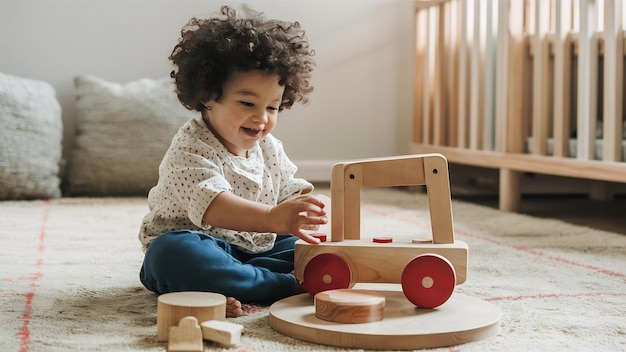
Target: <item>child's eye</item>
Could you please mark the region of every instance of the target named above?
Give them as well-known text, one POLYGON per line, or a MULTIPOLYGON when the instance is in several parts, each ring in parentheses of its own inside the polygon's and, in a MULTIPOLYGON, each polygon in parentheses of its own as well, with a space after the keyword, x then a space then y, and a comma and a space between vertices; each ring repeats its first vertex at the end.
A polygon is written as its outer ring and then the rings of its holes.
POLYGON ((278 111, 278 107, 268 107, 268 110, 273 111, 271 112, 278 111))
POLYGON ((241 104, 247 107, 253 107, 254 105, 253 103, 244 101, 240 101, 241 104))

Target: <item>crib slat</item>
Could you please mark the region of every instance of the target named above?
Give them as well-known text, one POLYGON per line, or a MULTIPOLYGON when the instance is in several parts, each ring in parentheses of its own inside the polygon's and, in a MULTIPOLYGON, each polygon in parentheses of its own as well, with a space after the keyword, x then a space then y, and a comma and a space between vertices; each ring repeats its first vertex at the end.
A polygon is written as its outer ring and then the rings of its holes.
POLYGON ((432 15, 432 28, 436 29, 434 48, 435 52, 434 59, 434 73, 433 86, 434 90, 433 113, 433 145, 444 145, 445 141, 447 106, 446 91, 445 84, 446 80, 445 63, 445 49, 447 29, 445 3, 431 7, 432 15))
POLYGON ((524 94, 525 58, 524 27, 523 16, 519 16, 524 10, 524 0, 509 0, 509 23, 508 30, 510 35, 509 48, 508 76, 509 78, 507 91, 508 95, 507 123, 506 134, 508 137, 506 141, 506 152, 518 153, 523 152, 524 146, 523 124, 524 120, 523 116, 524 110, 524 94))
POLYGON ((506 136, 507 120, 508 98, 507 94, 509 78, 509 36, 508 32, 510 15, 509 17, 510 8, 508 0, 501 0, 498 4, 498 16, 497 47, 496 72, 495 83, 496 84, 495 95, 495 150, 501 152, 506 151, 506 136))
POLYGON ((486 1, 485 18, 485 37, 484 60, 484 76, 483 80, 484 84, 482 123, 483 127, 483 132, 482 149, 489 150, 494 150, 494 136, 495 122, 494 118, 495 102, 495 71, 497 39, 496 35, 497 15, 493 13, 497 10, 497 2, 491 1, 486 1))
POLYGON ((484 21, 481 9, 481 0, 473 0, 473 37, 471 49, 471 55, 470 90, 469 94, 470 98, 470 149, 480 149, 482 138, 481 118, 482 106, 482 88, 480 83, 482 82, 483 62, 481 36, 481 25, 484 21))
POLYGON ((441 117, 440 102, 440 72, 439 51, 440 45, 439 41, 440 35, 440 28, 438 18, 438 6, 431 6, 429 9, 429 31, 431 32, 429 38, 429 49, 430 55, 429 59, 430 65, 429 69, 431 74, 430 75, 431 103, 431 121, 430 119, 431 127, 430 142, 434 145, 440 145, 439 130, 441 117))
POLYGON ((532 112, 532 154, 547 155, 548 126, 548 87, 549 77, 548 62, 549 58, 547 34, 549 25, 549 9, 550 2, 542 1, 534 1, 534 32, 532 38, 532 43, 534 50, 533 66, 532 71, 533 77, 532 100, 533 107, 532 112))
POLYGON ((448 22, 448 48, 446 60, 446 70, 448 73, 447 78, 446 93, 448 97, 449 107, 447 120, 449 125, 448 138, 448 146, 457 146, 459 129, 458 128, 458 57, 459 35, 459 27, 458 4, 458 0, 452 0, 446 3, 450 6, 447 8, 448 14, 447 20, 448 22))
POLYGON ((427 89, 425 78, 426 74, 425 58, 426 54, 426 40, 428 28, 425 18, 427 14, 427 11, 418 7, 415 12, 415 63, 416 67, 415 74, 414 110, 413 139, 416 143, 426 143, 423 130, 426 123, 427 115, 425 115, 424 100, 426 96, 425 92, 427 89))
POLYGON ((433 45, 434 39, 432 39, 434 30, 431 21, 430 8, 425 10, 426 15, 423 19, 426 27, 426 38, 424 54, 424 71, 423 82, 424 86, 422 102, 423 119, 422 138, 425 144, 432 144, 431 135, 431 121, 432 117, 431 110, 432 83, 433 65, 433 45))
POLYGON ((468 54, 467 56, 468 49, 468 27, 468 19, 469 13, 467 1, 460 1, 458 11, 459 9, 459 63, 458 86, 458 136, 457 134, 458 140, 457 144, 459 148, 464 148, 468 147, 467 140, 468 128, 467 124, 468 88, 468 54))
POLYGON ((622 126, 622 114, 623 104, 622 100, 623 92, 623 82, 624 42, 622 26, 623 16, 622 0, 605 0, 605 26, 604 31, 605 37, 604 56, 604 60, 603 119, 603 159, 610 161, 622 161, 622 148, 621 144, 623 127, 622 126))
POLYGON ((570 118, 570 85, 571 79, 570 75, 571 63, 571 35, 569 35, 571 28, 572 4, 570 0, 555 0, 554 9, 552 13, 555 26, 554 47, 554 76, 553 121, 554 156, 563 157, 568 156, 569 152, 570 118))
MULTIPOLYGON (((595 129, 596 109, 596 90, 594 85, 597 85, 597 76, 593 66, 594 62, 594 43, 597 43, 597 38, 593 35, 596 27, 594 2, 591 0, 579 0, 580 27, 578 41, 578 64, 577 69, 578 73, 577 88, 577 159, 593 159, 594 153, 595 129)), ((595 56, 597 59, 597 51, 595 56)))

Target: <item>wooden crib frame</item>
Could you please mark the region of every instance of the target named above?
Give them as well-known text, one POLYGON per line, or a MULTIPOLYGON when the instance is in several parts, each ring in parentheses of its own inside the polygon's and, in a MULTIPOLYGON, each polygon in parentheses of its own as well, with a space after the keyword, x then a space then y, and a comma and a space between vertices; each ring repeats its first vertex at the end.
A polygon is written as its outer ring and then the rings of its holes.
MULTIPOLYGON (((626 167, 623 138, 624 110, 624 10, 621 0, 441 0, 437 1, 416 1, 414 121, 411 153, 442 153, 452 163, 499 169, 499 200, 501 210, 518 211, 521 201, 520 176, 526 172, 622 183, 626 183, 626 167), (596 137, 596 130, 601 131, 603 137, 596 137)), ((593 182, 591 197, 600 198, 607 196, 607 182, 593 182)))

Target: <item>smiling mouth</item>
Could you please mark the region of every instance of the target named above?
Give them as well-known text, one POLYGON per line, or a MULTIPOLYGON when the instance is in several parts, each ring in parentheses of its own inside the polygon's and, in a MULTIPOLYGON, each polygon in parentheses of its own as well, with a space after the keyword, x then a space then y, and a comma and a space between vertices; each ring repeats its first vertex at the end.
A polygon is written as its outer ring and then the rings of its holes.
POLYGON ((262 130, 259 130, 250 128, 242 127, 242 128, 246 134, 252 137, 256 137, 259 136, 262 132, 262 130))

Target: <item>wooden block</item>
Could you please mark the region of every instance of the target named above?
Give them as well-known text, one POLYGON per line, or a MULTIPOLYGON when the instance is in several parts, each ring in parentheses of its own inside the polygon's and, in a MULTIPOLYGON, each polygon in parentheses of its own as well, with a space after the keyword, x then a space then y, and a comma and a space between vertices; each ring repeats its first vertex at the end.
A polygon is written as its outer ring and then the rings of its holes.
POLYGON ((351 289, 335 289, 321 292, 315 295, 314 299, 315 311, 315 316, 320 319, 333 322, 350 324, 357 323, 366 323, 379 321, 383 319, 383 312, 385 304, 385 296, 375 291, 351 289))
POLYGON ((191 316, 189 316, 181 319, 178 326, 171 326, 169 329, 169 333, 168 352, 203 352, 204 348, 201 329, 196 318, 191 316))
POLYGON ((157 314, 157 340, 162 341, 168 341, 169 327, 177 325, 182 318, 189 316, 195 317, 200 322, 211 320, 225 320, 226 316, 226 297, 220 294, 208 292, 201 292, 188 291, 184 292, 179 292, 163 294, 158 297, 157 314))
POLYGON ((204 339, 216 342, 226 346, 232 346, 240 343, 241 334, 243 329, 242 325, 226 321, 211 320, 201 323, 202 335, 204 339))

